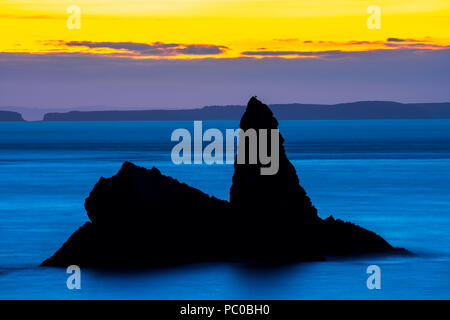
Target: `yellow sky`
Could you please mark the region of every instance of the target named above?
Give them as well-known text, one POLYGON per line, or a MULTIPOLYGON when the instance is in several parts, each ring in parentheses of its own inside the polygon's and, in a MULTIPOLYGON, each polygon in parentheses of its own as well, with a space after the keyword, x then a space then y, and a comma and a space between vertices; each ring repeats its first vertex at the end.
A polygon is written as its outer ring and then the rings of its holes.
POLYGON ((450 0, 375 0, 371 1, 357 0, 300 0, 294 1, 272 0, 150 0, 73 0, 69 1, 33 0, 28 1, 0 0, 0 51, 41 53, 56 52, 89 52, 102 54, 115 53, 141 58, 152 57, 152 51, 130 52, 129 48, 121 48, 94 46, 85 46, 79 43, 119 42, 179 44, 168 58, 237 57, 245 52, 251 52, 252 56, 258 56, 258 52, 285 52, 287 57, 296 56, 295 52, 308 52, 336 50, 353 51, 384 48, 393 49, 407 46, 434 49, 450 45, 450 0), (368 29, 366 22, 369 16, 366 10, 371 5, 377 5, 381 10, 381 29, 368 29), (71 4, 81 8, 81 26, 80 30, 67 28, 66 21, 70 15, 66 11, 71 4), (192 44, 221 46, 217 54, 189 54, 184 48, 192 44), (406 41, 385 41, 389 38, 406 39, 406 41), (69 46, 65 44, 75 41, 79 44, 69 46))

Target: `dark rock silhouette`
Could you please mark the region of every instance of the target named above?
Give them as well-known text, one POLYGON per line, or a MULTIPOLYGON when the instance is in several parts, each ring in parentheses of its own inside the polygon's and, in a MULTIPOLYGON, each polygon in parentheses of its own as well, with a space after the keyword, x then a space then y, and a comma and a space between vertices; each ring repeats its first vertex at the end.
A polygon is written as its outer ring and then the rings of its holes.
MULTIPOLYGON (((318 222, 317 212, 305 191, 300 185, 294 166, 289 162, 283 146, 284 140, 281 134, 279 134, 279 162, 278 171, 273 175, 261 175, 261 168, 269 166, 260 163, 259 158, 256 164, 250 164, 247 158, 245 164, 239 164, 235 161, 234 168, 233 183, 230 189, 230 201, 233 212, 238 212, 242 228, 241 232, 244 238, 243 244, 248 246, 246 250, 252 258, 260 260, 273 259, 286 260, 295 259, 301 256, 307 260, 319 260, 321 256, 314 246, 306 243, 310 227, 318 222), (259 231, 252 233, 247 232, 254 229, 259 231), (297 253, 294 257, 293 252, 297 253)), ((254 97, 249 100, 248 106, 241 119, 240 126, 241 130, 255 129, 257 133, 256 150, 259 155, 260 136, 259 129, 278 129, 278 123, 269 108, 254 97)), ((249 155, 249 143, 240 139, 240 143, 245 143, 245 155, 249 155)), ((266 135, 268 150, 271 150, 270 134, 268 131, 266 135)))
MULTIPOLYGON (((163 175, 155 167, 150 170, 125 162, 119 172, 111 178, 101 178, 85 201, 85 207, 90 221, 77 230, 53 256, 43 262, 42 266, 67 266, 72 264, 94 267, 148 267, 207 261, 244 261, 272 263, 324 260, 328 257, 375 253, 407 254, 406 250, 393 247, 378 235, 356 225, 329 217, 323 220, 319 218, 315 209, 305 191, 300 185, 296 170, 287 158, 283 145, 284 140, 280 135, 279 148, 280 158, 278 172, 274 175, 260 175, 261 164, 236 164, 230 195, 230 202, 217 199, 172 178, 163 175)), ((241 121, 241 129, 277 129, 278 123, 270 109, 255 98, 251 98, 241 121)))
MULTIPOLYGON (((269 214, 276 214, 283 218, 286 216, 293 216, 308 223, 317 220, 317 211, 312 204, 304 189, 300 186, 298 177, 294 167, 290 162, 287 157, 283 146, 284 140, 280 132, 279 137, 279 167, 277 173, 273 175, 262 175, 260 169, 269 165, 262 165, 258 159, 257 164, 239 164, 235 160, 233 182, 230 191, 230 201, 233 209, 251 212, 257 212, 258 215, 269 214)), ((240 122, 240 128, 245 131, 249 129, 278 129, 278 121, 274 118, 270 109, 255 98, 254 96, 249 102, 248 106, 240 122)), ((249 145, 247 142, 245 153, 249 155, 249 145)), ((256 150, 259 152, 259 134, 257 134, 258 141, 256 150)), ((270 145, 270 133, 267 136, 267 144, 270 145)))
POLYGON ((91 222, 86 223, 74 233, 64 245, 51 258, 44 261, 43 265, 63 266, 74 264, 86 266, 133 267, 159 266, 198 261, 213 261, 222 256, 226 244, 229 240, 226 230, 229 208, 229 203, 210 196, 175 179, 162 175, 157 168, 146 169, 125 161, 119 173, 108 179, 101 177, 85 202, 85 208, 91 222))
MULTIPOLYGON (((288 159, 283 146, 284 140, 280 132, 279 145, 279 171, 274 175, 261 175, 260 169, 264 166, 259 162, 255 164, 239 164, 235 160, 233 182, 230 191, 230 201, 233 212, 238 212, 242 228, 243 244, 248 245, 247 251, 254 258, 261 260, 276 258, 285 261, 302 257, 307 260, 332 255, 340 256, 344 255, 393 251, 399 252, 403 250, 395 249, 379 236, 356 225, 337 220, 332 217, 322 220, 317 215, 317 211, 305 191, 301 186, 295 169, 288 159), (259 232, 247 232, 253 229, 259 232)), ((278 123, 269 107, 253 97, 250 101, 240 123, 241 129, 278 129, 278 123)), ((244 154, 249 152, 247 143, 244 154)), ((258 134, 258 147, 260 138, 258 134)), ((266 135, 268 142, 271 140, 266 135)))

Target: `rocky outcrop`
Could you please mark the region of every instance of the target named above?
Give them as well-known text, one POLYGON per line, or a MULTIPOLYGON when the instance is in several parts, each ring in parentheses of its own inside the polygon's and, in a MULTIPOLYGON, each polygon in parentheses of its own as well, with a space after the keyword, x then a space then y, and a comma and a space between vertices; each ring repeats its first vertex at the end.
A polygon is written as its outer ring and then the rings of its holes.
POLYGON ((101 177, 84 203, 90 221, 77 230, 59 250, 41 265, 64 266, 74 264, 86 266, 133 267, 160 266, 164 265, 198 261, 214 261, 222 257, 229 237, 226 229, 229 210, 229 203, 206 194, 175 179, 162 175, 157 168, 146 169, 125 161, 117 174, 109 179, 101 177))
MULTIPOLYGON (((246 251, 259 260, 274 259, 288 260, 293 259, 318 259, 322 257, 381 252, 407 252, 401 249, 394 248, 378 235, 351 223, 340 220, 336 220, 331 216, 325 220, 319 219, 316 209, 300 184, 295 168, 288 159, 283 145, 284 139, 280 132, 279 141, 279 169, 275 175, 261 175, 261 167, 267 166, 259 161, 255 164, 240 164, 235 160, 233 182, 230 191, 230 200, 232 211, 238 213, 242 228, 242 234, 244 238, 248 236, 242 243, 249 246, 246 251), (256 232, 249 232, 249 230, 259 230, 256 232)), ((249 102, 246 110, 241 119, 240 128, 244 130, 253 129, 257 132, 261 129, 278 129, 278 123, 269 107, 253 97, 249 102)), ((260 146, 261 139, 267 139, 266 143, 270 144, 269 134, 262 136, 258 134, 256 146, 260 146)), ((245 144, 245 155, 249 154, 248 142, 245 144)))
MULTIPOLYGON (((90 220, 77 230, 53 256, 43 262, 42 266, 67 266, 72 264, 94 267, 144 267, 163 266, 182 263, 210 261, 245 261, 277 263, 324 260, 328 257, 373 253, 407 254, 406 250, 393 247, 378 235, 354 224, 330 217, 322 220, 301 185, 295 169, 288 159, 283 146, 284 140, 280 135, 279 144, 279 168, 275 175, 261 175, 260 170, 264 165, 259 162, 252 164, 236 164, 230 195, 230 202, 211 197, 201 191, 162 174, 155 167, 149 170, 125 161, 119 172, 111 178, 101 178, 85 201, 85 209, 90 220)), ((277 129, 279 124, 268 107, 252 97, 241 120, 241 129, 277 129)))
MULTIPOLYGON (((283 146, 284 140, 280 132, 278 139, 279 143, 278 147, 279 159, 278 169, 274 175, 261 175, 261 168, 269 166, 261 163, 259 157, 256 164, 249 164, 249 160, 244 164, 239 164, 236 160, 234 167, 233 183, 230 190, 230 202, 234 209, 246 212, 256 212, 260 215, 271 214, 276 214, 281 219, 291 216, 307 223, 317 220, 317 211, 312 204, 304 189, 301 186, 295 169, 288 159, 283 146)), ((257 134, 256 150, 259 155, 260 141, 262 138, 259 134, 259 129, 267 129, 269 130, 278 129, 278 123, 269 108, 253 97, 249 102, 246 110, 240 122, 240 128, 245 131, 249 129, 254 129, 257 134)), ((271 145, 270 132, 264 137, 267 141, 266 144, 271 145)), ((249 155, 249 142, 245 143, 245 154, 249 155)))

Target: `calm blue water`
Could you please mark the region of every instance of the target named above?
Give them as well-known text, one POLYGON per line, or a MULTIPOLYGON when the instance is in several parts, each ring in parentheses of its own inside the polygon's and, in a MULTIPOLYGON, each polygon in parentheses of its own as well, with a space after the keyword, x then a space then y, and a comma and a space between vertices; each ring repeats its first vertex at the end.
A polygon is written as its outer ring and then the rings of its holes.
MULTIPOLYGON (((165 270, 134 273, 109 273, 82 269, 82 290, 67 290, 65 269, 38 267, 39 263, 52 254, 87 218, 82 203, 100 176, 108 177, 115 174, 125 159, 146 167, 157 166, 162 172, 223 199, 227 199, 233 170, 232 165, 173 165, 170 160, 170 135, 173 129, 182 127, 192 130, 193 122, 65 123, 0 123, 0 299, 129 299, 402 299, 450 299, 450 120, 392 120, 386 121, 284 121, 280 127, 285 138, 288 155, 298 171, 302 183, 322 217, 331 215, 352 221, 379 233, 393 245, 407 248, 419 256, 406 258, 379 257, 315 263, 305 263, 272 270, 254 270, 238 264, 202 264, 165 270), (366 268, 373 263, 381 267, 382 290, 368 290, 366 286, 366 268)), ((203 127, 237 128, 238 122, 205 122, 203 127)))

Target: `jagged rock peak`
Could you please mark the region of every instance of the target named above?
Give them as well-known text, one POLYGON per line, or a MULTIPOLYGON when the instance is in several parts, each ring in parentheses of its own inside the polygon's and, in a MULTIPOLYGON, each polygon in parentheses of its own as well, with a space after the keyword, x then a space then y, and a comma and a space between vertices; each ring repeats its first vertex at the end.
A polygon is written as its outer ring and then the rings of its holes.
MULTIPOLYGON (((249 214, 255 212, 270 214, 279 214, 295 216, 296 218, 295 222, 304 221, 311 221, 317 219, 317 211, 312 204, 304 189, 300 186, 298 177, 295 168, 288 159, 283 145, 284 141, 280 132, 278 151, 278 156, 279 168, 275 175, 262 175, 260 170, 262 164, 235 163, 235 169, 232 186, 230 190, 230 200, 231 204, 235 209, 245 211, 249 214)), ((261 102, 256 97, 252 97, 248 103, 245 113, 242 117, 240 126, 242 130, 255 129, 278 129, 278 122, 269 107, 261 102)), ((247 155, 249 149, 247 144, 245 148, 247 155)), ((239 141, 239 143, 249 143, 248 141, 239 141)))
POLYGON ((278 128, 278 121, 277 121, 269 107, 257 99, 254 95, 249 101, 245 112, 241 119, 240 124, 240 129, 246 130, 250 128, 257 129, 274 129, 278 128))
POLYGON ((115 176, 106 179, 102 177, 94 187, 89 196, 85 201, 85 209, 92 223, 124 223, 140 221, 154 220, 155 214, 160 215, 169 210, 181 214, 187 208, 193 208, 204 205, 211 205, 214 209, 222 210, 222 206, 226 206, 226 202, 210 196, 197 189, 180 182, 174 178, 163 175, 156 167, 149 169, 137 166, 129 162, 124 162, 120 170, 115 176))

